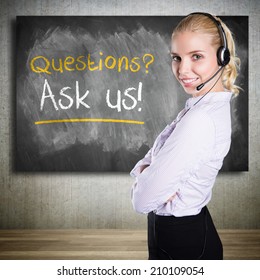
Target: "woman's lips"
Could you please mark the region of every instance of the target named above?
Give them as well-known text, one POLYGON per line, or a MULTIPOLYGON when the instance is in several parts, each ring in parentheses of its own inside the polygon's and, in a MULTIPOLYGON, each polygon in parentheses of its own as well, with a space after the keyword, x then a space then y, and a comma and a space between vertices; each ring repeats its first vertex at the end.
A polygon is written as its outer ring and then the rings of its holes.
POLYGON ((184 78, 180 79, 180 80, 185 87, 189 87, 194 85, 194 83, 199 79, 197 78, 184 78))

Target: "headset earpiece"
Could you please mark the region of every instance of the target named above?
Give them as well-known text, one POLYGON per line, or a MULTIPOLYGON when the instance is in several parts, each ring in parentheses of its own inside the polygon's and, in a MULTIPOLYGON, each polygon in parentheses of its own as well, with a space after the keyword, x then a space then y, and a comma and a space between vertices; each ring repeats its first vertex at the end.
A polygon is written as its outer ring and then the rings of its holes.
POLYGON ((230 60, 230 54, 229 49, 228 49, 223 46, 221 47, 217 50, 217 59, 218 63, 220 66, 224 66, 228 64, 230 60))

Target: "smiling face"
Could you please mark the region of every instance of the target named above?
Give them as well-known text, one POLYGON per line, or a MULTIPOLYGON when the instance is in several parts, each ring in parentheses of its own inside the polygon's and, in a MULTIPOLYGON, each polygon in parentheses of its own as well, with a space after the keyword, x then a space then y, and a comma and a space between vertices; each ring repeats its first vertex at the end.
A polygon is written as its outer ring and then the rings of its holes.
POLYGON ((217 62, 217 58, 216 54, 217 50, 212 44, 211 39, 209 35, 196 32, 186 31, 175 33, 172 39, 171 53, 172 59, 172 70, 176 78, 184 88, 185 92, 194 96, 199 96, 204 94, 210 90, 213 91, 224 91, 221 79, 217 80, 221 74, 219 74, 204 86, 199 92, 196 87, 206 81, 214 75, 220 67, 217 62))

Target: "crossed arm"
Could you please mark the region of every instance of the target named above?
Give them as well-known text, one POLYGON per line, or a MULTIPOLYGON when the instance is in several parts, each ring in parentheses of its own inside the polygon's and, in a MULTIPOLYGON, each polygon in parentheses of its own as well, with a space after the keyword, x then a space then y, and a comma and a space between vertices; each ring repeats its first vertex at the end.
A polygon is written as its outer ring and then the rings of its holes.
POLYGON ((194 169, 199 167, 202 162, 206 160, 212 149, 215 142, 215 128, 213 122, 206 114, 199 113, 187 115, 182 121, 181 125, 177 126, 165 143, 157 155, 152 155, 152 150, 149 151, 144 161, 137 164, 138 170, 134 168, 136 176, 136 180, 132 189, 132 200, 134 208, 137 212, 144 213, 148 213, 155 210, 171 212, 174 206, 172 202, 176 197, 178 192, 182 187, 184 182, 189 179, 194 169))

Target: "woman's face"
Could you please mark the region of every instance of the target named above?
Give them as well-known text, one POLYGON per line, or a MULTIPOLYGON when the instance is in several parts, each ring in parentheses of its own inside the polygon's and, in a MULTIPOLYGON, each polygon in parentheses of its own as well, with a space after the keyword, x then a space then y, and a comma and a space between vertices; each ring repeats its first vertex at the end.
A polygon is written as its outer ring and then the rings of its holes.
POLYGON ((220 78, 212 89, 211 88, 218 79, 221 72, 214 78, 210 82, 206 83, 202 89, 198 91, 196 87, 206 81, 214 75, 220 67, 217 62, 216 49, 211 43, 211 38, 207 34, 197 33, 189 31, 182 32, 178 32, 173 36, 171 49, 172 61, 172 70, 176 78, 180 83, 186 92, 194 96, 199 96, 204 94, 211 89, 211 91, 223 91, 224 89, 220 78))

